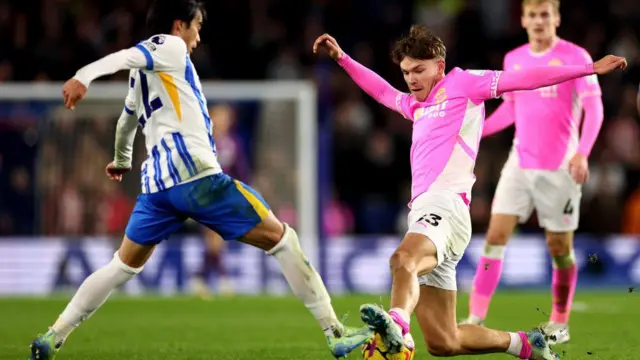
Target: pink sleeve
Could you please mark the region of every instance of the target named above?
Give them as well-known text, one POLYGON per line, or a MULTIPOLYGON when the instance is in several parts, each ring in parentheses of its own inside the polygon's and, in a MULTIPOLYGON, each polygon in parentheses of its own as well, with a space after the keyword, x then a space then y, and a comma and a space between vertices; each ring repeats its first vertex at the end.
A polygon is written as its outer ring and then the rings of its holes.
POLYGON ((526 90, 534 90, 542 87, 549 86, 561 83, 581 77, 594 74, 594 68, 592 63, 584 65, 550 66, 542 66, 523 69, 516 71, 503 71, 497 86, 497 91, 498 95, 508 92, 526 90))
POLYGON ((483 128, 482 137, 490 136, 504 129, 509 126, 515 122, 515 117, 514 106, 513 102, 509 101, 504 101, 486 120, 483 128))
POLYGON ((599 97, 591 96, 582 99, 582 104, 585 113, 578 148, 578 153, 589 156, 595 142, 597 138, 603 122, 604 114, 602 99, 599 97))
POLYGON ((501 75, 501 71, 485 70, 469 70, 463 71, 460 69, 456 69, 457 73, 456 77, 460 80, 460 86, 463 93, 476 104, 483 102, 483 101, 498 97, 497 91, 498 89, 498 82, 501 75))
MULTIPOLYGON (((515 56, 513 52, 511 52, 506 54, 503 60, 503 70, 506 70, 510 68, 511 58, 515 56)), ((514 101, 513 94, 511 93, 503 93, 501 98, 505 101, 514 101)))
MULTIPOLYGON (((588 76, 582 77, 575 79, 575 89, 578 96, 581 99, 591 96, 596 96, 600 97, 602 95, 600 86, 598 80, 597 74, 593 74, 588 76)), ((575 64, 585 64, 583 65, 594 63, 591 57, 585 49, 579 49, 575 60, 575 64)))
POLYGON ((380 76, 371 70, 360 64, 351 58, 344 52, 342 57, 336 62, 346 71, 358 86, 370 96, 383 105, 390 109, 400 113, 406 118, 410 119, 413 117, 409 113, 409 105, 410 95, 399 91, 392 86, 380 76))

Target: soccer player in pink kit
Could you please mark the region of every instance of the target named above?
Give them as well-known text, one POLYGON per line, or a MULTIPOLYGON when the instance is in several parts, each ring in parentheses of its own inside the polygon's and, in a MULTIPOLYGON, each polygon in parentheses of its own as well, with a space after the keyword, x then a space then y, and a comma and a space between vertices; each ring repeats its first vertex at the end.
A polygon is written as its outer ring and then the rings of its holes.
MULTIPOLYGON (((577 269, 573 247, 573 232, 578 226, 581 191, 581 184, 588 179, 588 157, 598 135, 603 119, 601 92, 596 75, 591 75, 535 90, 504 94, 504 102, 486 121, 483 137, 501 130, 515 122, 515 137, 512 150, 503 170, 495 194, 484 253, 478 263, 470 301, 470 316, 463 322, 480 325, 484 323, 492 296, 499 284, 505 247, 517 223, 527 221, 535 207, 540 225, 545 229, 548 247, 553 263, 552 284, 553 304, 550 320, 544 329, 546 333, 552 334, 551 343, 565 343, 569 341, 568 320, 577 281, 577 269), (579 131, 582 109, 585 113, 581 135, 579 131)), ((529 43, 512 50, 504 58, 504 71, 517 71, 540 66, 583 65, 591 63, 592 59, 583 48, 557 37, 556 30, 560 23, 559 0, 524 0, 521 21, 529 36, 529 43)))
POLYGON ((556 359, 541 331, 521 332, 505 332, 468 324, 456 325, 456 267, 470 241, 471 227, 469 208, 471 189, 475 179, 473 172, 484 121, 484 101, 512 91, 529 90, 556 84, 595 73, 604 74, 626 66, 626 59, 610 55, 594 64, 567 66, 540 66, 518 71, 463 70, 457 67, 445 75, 445 47, 440 39, 421 26, 413 26, 408 36, 398 41, 392 56, 403 72, 410 94, 398 91, 372 71, 353 60, 341 50, 335 39, 325 33, 314 42, 314 52, 323 47, 365 92, 387 107, 401 114, 413 123, 413 136, 410 157, 412 172, 412 198, 410 203, 409 230, 390 260, 393 281, 389 312, 374 304, 363 304, 360 310, 363 321, 380 334, 392 354, 402 350, 404 337, 409 331, 410 315, 414 309, 431 355, 446 356, 505 352, 522 359, 556 359))

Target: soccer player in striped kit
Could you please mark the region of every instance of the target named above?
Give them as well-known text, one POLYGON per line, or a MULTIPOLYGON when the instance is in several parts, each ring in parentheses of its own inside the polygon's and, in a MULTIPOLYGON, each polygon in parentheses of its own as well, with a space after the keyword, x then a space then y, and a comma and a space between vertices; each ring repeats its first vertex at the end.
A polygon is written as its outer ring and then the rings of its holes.
POLYGON ((119 182, 131 168, 132 145, 137 127, 141 127, 145 137, 148 156, 142 166, 141 191, 132 214, 122 243, 111 262, 96 271, 85 280, 58 319, 46 333, 38 335, 31 345, 31 360, 52 360, 71 332, 95 312, 108 298, 112 291, 140 273, 156 245, 172 234, 189 217, 213 230, 226 240, 237 240, 258 247, 277 260, 293 292, 313 314, 326 336, 332 355, 342 357, 371 338, 371 331, 365 326, 357 329, 345 327, 337 318, 322 280, 303 252, 295 231, 276 218, 260 194, 245 184, 223 173, 216 157, 216 149, 211 130, 211 120, 198 76, 189 56, 200 40, 199 32, 205 17, 204 5, 193 0, 157 1, 149 10, 148 25, 155 35, 135 46, 109 55, 81 69, 63 87, 64 104, 71 109, 83 98, 91 82, 98 77, 130 68, 130 81, 124 109, 118 121, 115 143, 115 159, 106 168, 107 177, 119 182))

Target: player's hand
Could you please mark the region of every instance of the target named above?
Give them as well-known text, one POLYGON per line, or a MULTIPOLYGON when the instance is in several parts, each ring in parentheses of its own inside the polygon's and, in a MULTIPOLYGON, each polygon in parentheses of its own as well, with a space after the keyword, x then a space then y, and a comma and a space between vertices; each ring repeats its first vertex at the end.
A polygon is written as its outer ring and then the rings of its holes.
POLYGON ((586 156, 582 154, 577 153, 572 158, 569 163, 569 171, 572 177, 578 184, 582 184, 586 182, 589 177, 589 173, 588 160, 586 156))
POLYGON ((74 110, 76 103, 84 97, 86 93, 87 89, 81 82, 77 80, 72 78, 65 83, 62 89, 62 93, 65 106, 69 109, 74 110))
POLYGON ((317 53, 318 48, 323 48, 327 51, 331 58, 337 60, 341 58, 343 54, 343 52, 334 38, 328 34, 325 33, 316 39, 313 45, 313 53, 317 53))
POLYGON ((602 75, 607 74, 618 69, 625 70, 627 67, 627 63, 626 58, 612 55, 608 55, 594 63, 594 70, 596 74, 602 75))
POLYGON ((132 169, 130 168, 119 168, 115 167, 114 162, 110 162, 105 169, 106 174, 110 180, 121 182, 123 174, 124 174, 132 169))

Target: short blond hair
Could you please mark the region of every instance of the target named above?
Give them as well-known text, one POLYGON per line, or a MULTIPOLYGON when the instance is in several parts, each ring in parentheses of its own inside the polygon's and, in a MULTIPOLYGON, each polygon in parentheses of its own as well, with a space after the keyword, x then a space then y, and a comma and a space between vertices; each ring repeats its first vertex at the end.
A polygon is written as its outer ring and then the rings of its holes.
POLYGON ((528 5, 533 5, 535 6, 540 5, 545 3, 549 3, 553 6, 555 11, 559 14, 560 10, 560 0, 523 0, 522 2, 522 6, 523 8, 528 5))

